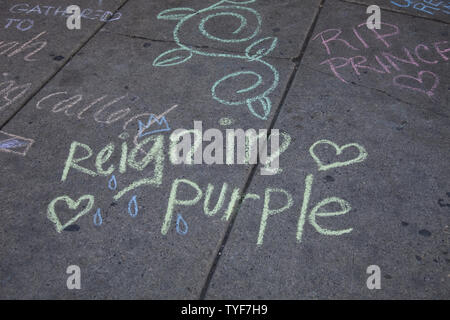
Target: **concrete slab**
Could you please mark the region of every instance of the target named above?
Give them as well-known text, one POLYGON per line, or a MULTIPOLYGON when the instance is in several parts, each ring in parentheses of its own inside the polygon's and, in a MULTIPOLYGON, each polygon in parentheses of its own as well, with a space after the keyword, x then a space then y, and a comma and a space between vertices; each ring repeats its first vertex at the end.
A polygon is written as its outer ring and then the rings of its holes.
POLYGON ((99 6, 98 1, 90 0, 77 1, 85 17, 81 20, 81 30, 69 30, 66 25, 67 16, 63 11, 74 2, 65 0, 59 1, 57 5, 49 0, 20 2, 9 0, 0 2, 0 122, 1 126, 31 97, 42 87, 61 66, 65 64, 78 49, 105 23, 117 23, 120 19, 120 13, 113 17, 112 13, 126 0, 112 0, 99 6), (108 18, 111 22, 105 22, 108 18))
MULTIPOLYGON (((0 260, 1 298, 164 298, 177 299, 198 298, 229 222, 223 216, 229 205, 232 191, 244 186, 250 167, 243 165, 172 165, 168 157, 169 135, 177 128, 193 129, 193 120, 203 121, 203 130, 210 128, 260 128, 268 125, 279 102, 293 67, 292 63, 284 59, 266 59, 279 73, 280 82, 269 96, 274 106, 266 121, 257 118, 243 105, 229 106, 212 99, 211 90, 214 81, 231 72, 246 70, 257 72, 270 86, 270 69, 263 63, 234 61, 232 68, 223 68, 220 59, 193 58, 182 64, 170 67, 154 67, 151 62, 161 53, 173 47, 171 43, 155 42, 100 32, 5 126, 4 131, 33 139, 34 143, 25 156, 9 153, 1 153, 2 181, 2 207, 3 221, 0 234, 3 247, 0 260), (140 170, 135 162, 131 162, 123 174, 120 168, 124 140, 128 146, 128 159, 133 158, 133 140, 138 133, 138 120, 146 124, 150 112, 161 116, 164 112, 170 130, 150 134, 149 130, 167 129, 163 123, 151 125, 144 136, 136 138, 139 143, 145 138, 160 135, 162 140, 163 167, 160 186, 145 185, 124 193, 122 197, 114 199, 125 187, 138 180, 155 177, 155 159, 140 170), (198 185, 203 195, 194 206, 177 206, 162 232, 172 186, 176 179, 187 179, 193 183, 181 182, 177 198, 185 200, 194 199, 198 193, 192 185, 198 185), (115 171, 104 176, 88 174, 96 171, 95 157, 109 142, 116 146, 110 160, 103 167, 106 171, 111 163, 115 171), (93 156, 78 164, 91 171, 70 169, 62 182, 65 164, 74 141, 84 144, 77 147, 75 157, 80 157, 91 148, 93 156), (203 205, 209 183, 214 187, 209 206, 212 211, 224 182, 229 186, 219 213, 211 216, 205 214, 203 205), (65 269, 71 264, 81 267, 82 290, 67 290, 65 269), (49 207, 62 225, 79 213, 84 215, 63 231, 57 233, 55 221, 47 218, 49 207), (53 200, 64 195, 71 198, 61 198, 51 206, 53 200), (101 216, 95 215, 99 207, 101 216), (67 204, 74 206, 70 211, 67 204), (125 131, 129 138, 122 136, 125 131)), ((239 97, 235 87, 245 88, 251 85, 253 79, 243 77, 239 83, 217 87, 217 97, 239 97)), ((140 161, 145 156, 138 153, 135 157, 140 161)))
POLYGON ((448 266, 449 232, 448 207, 443 205, 448 199, 449 184, 448 159, 450 155, 449 118, 432 113, 427 107, 413 107, 376 90, 345 84, 335 80, 333 76, 301 67, 274 127, 283 130, 292 137, 291 145, 280 155, 280 166, 284 171, 275 176, 254 176, 248 192, 260 196, 258 200, 246 199, 238 213, 233 228, 219 261, 206 296, 207 299, 428 299, 449 298, 448 266), (366 284, 368 278, 367 267, 377 265, 381 271, 381 290, 369 290, 366 284), (266 225, 262 221, 266 198, 267 202, 266 225), (327 211, 330 215, 342 212, 340 216, 319 216, 327 211), (291 207, 288 199, 289 195, 292 199, 291 207))
POLYGON ((128 19, 123 19, 120 24, 108 24, 104 29, 112 32, 164 41, 177 41, 181 45, 201 47, 202 49, 209 48, 214 54, 223 50, 230 52, 243 52, 252 44, 262 39, 271 38, 257 45, 258 49, 268 49, 273 43, 273 38, 278 38, 277 44, 268 55, 273 57, 290 58, 298 56, 310 26, 318 10, 320 2, 319 0, 305 0, 301 1, 289 0, 274 1, 264 0, 236 1, 193 0, 187 1, 154 1, 139 0, 129 2, 121 9, 128 19))

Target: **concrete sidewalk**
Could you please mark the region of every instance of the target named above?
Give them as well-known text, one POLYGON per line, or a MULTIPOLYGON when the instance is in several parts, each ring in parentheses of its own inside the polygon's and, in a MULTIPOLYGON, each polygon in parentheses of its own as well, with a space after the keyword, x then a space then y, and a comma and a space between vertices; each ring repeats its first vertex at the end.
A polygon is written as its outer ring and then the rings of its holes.
POLYGON ((128 0, 29 1, 4 0, 0 5, 0 162, 1 166, 0 299, 321 299, 450 299, 450 182, 449 36, 450 6, 446 1, 236 0, 176 0, 166 1, 128 0), (194 129, 194 121, 201 121, 203 132, 212 127, 225 134, 227 129, 280 130, 279 170, 274 175, 261 175, 262 165, 173 164, 169 154, 170 136, 177 128, 194 129), (81 30, 68 30, 64 9, 74 3, 82 9, 81 30), (381 30, 367 29, 367 5, 381 6, 381 30), (81 290, 68 290, 66 268, 76 264, 81 270, 81 290), (381 290, 367 288, 368 266, 380 266, 381 290))

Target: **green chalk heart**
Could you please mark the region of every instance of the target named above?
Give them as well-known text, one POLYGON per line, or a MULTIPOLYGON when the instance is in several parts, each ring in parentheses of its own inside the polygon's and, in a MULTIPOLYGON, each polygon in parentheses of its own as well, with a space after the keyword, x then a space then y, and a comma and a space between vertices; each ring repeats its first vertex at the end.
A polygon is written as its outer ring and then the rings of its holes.
POLYGON ((48 207, 47 214, 48 219, 54 223, 56 227, 57 232, 59 233, 68 226, 72 224, 84 215, 90 211, 94 204, 94 196, 90 195, 84 195, 80 197, 77 201, 72 200, 69 196, 64 195, 56 198, 52 200, 48 207), (77 209, 80 204, 83 200, 88 200, 88 204, 85 209, 80 212, 66 223, 67 224, 62 225, 56 213, 54 207, 56 203, 61 200, 65 201, 70 209, 74 210, 77 209))
POLYGON ((365 149, 361 146, 355 143, 346 144, 341 147, 331 141, 327 140, 319 140, 312 145, 309 150, 310 154, 317 164, 319 171, 324 171, 333 168, 345 166, 356 163, 364 161, 367 157, 367 153, 365 149), (320 144, 327 144, 332 146, 336 151, 336 155, 340 155, 346 149, 350 147, 356 147, 359 151, 359 155, 355 158, 347 161, 341 162, 337 161, 330 164, 324 165, 314 152, 314 148, 320 144))

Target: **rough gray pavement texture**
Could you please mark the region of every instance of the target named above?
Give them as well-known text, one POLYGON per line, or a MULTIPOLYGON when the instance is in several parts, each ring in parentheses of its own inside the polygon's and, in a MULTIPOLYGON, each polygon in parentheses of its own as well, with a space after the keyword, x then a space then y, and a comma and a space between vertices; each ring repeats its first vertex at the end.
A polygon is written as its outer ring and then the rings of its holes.
POLYGON ((395 299, 450 299, 450 204, 449 3, 442 1, 235 0, 155 1, 134 0, 18 1, 6 0, 0 3, 0 214, 0 299, 395 299), (226 129, 279 129, 280 137, 279 171, 272 175, 261 175, 262 164, 173 164, 170 158, 171 135, 178 129, 194 129, 194 121, 201 121, 203 132, 213 127, 226 135, 226 129), (74 3, 82 9, 81 30, 68 30, 63 10, 74 3), (374 4, 381 6, 381 30, 368 30, 366 7, 374 4), (81 289, 68 290, 66 269, 71 265, 80 266, 81 289), (367 289, 368 266, 380 266, 382 289, 367 289), (148 125, 151 114, 160 119, 148 125))

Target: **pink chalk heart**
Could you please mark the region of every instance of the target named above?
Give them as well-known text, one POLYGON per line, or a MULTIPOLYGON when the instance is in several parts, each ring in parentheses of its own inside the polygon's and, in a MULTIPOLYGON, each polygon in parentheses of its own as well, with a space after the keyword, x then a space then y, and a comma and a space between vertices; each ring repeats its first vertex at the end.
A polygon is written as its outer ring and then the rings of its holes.
MULTIPOLYGON (((428 71, 420 71, 417 78, 412 76, 406 75, 399 75, 393 78, 393 83, 397 86, 424 93, 430 97, 434 95, 434 91, 439 83, 439 79, 437 75, 432 72, 428 71), (423 76, 425 74, 430 75, 434 82, 430 89, 428 90, 425 88, 423 76), (416 85, 418 82, 421 86, 416 85)), ((426 77, 429 78, 431 77, 426 77)))

